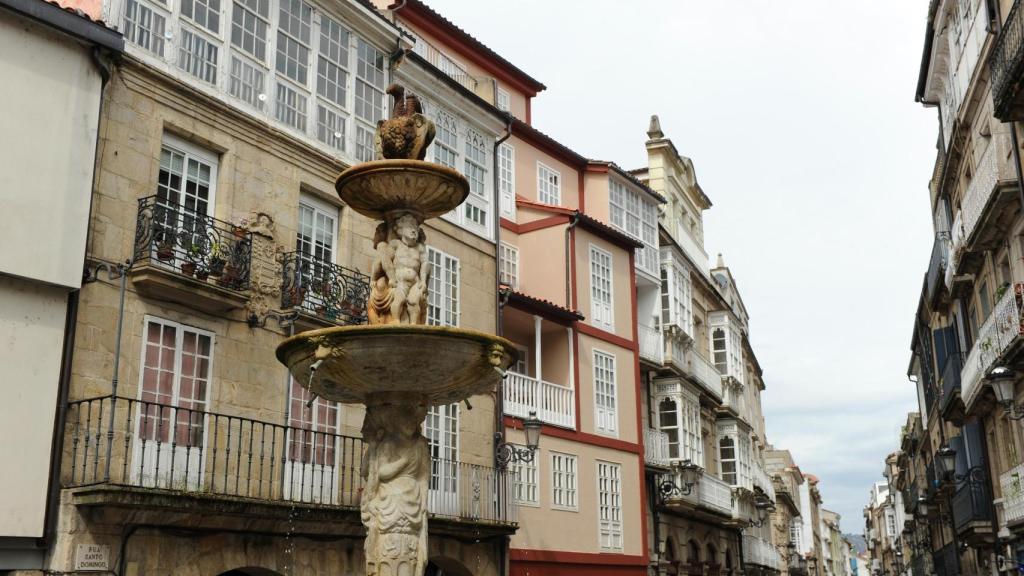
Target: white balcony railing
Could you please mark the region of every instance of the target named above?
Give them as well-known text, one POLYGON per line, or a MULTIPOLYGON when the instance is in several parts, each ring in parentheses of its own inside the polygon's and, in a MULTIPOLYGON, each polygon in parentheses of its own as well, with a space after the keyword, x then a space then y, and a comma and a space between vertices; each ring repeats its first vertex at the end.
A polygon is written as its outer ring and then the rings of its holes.
POLYGON ((709 474, 704 474, 700 479, 698 484, 699 498, 699 503, 703 506, 712 510, 731 517, 735 516, 731 486, 716 476, 709 474))
POLYGON ((944 280, 947 290, 951 290, 958 263, 959 255, 958 251, 962 248, 964 237, 964 232, 962 220, 962 212, 957 210, 950 232, 950 249, 947 263, 944 274, 944 280))
POLYGON ((640 270, 655 278, 660 277, 659 263, 660 265, 659 252, 657 247, 644 244, 646 245, 636 249, 635 257, 636 267, 640 270))
POLYGON ((504 413, 511 416, 526 417, 532 412, 536 412, 538 418, 545 423, 567 428, 575 429, 575 408, 574 389, 558 385, 510 371, 504 383, 504 413))
POLYGON ((430 43, 425 41, 421 38, 417 38, 413 50, 413 51, 432 65, 439 69, 444 73, 471 91, 476 92, 478 80, 474 77, 462 66, 453 60, 430 43))
POLYGON ((774 570, 778 570, 782 564, 781 555, 770 542, 754 536, 743 535, 743 547, 744 563, 766 567, 774 570))
POLYGON ((695 349, 691 348, 687 354, 688 366, 691 375, 713 396, 720 400, 723 398, 721 375, 715 367, 695 349))
POLYGON ((705 277, 710 277, 710 268, 707 254, 705 251, 682 226, 676 226, 676 232, 673 237, 687 255, 698 268, 705 277))
POLYGON ((1024 480, 1024 464, 1020 464, 1000 476, 1000 480, 1004 518, 1006 525, 1016 524, 1024 520, 1024 489, 1022 489, 1022 480, 1024 480))
MULTIPOLYGON (((962 203, 962 216, 963 232, 961 243, 970 239, 991 196, 999 180, 1012 176, 1008 173, 1007 160, 1009 148, 1006 135, 995 135, 990 140, 987 148, 983 154, 965 194, 962 203)), ((954 252, 959 247, 954 246, 954 252)))
POLYGON ((668 467, 670 464, 669 439, 668 434, 662 431, 650 428, 645 429, 644 446, 645 462, 650 465, 655 466, 668 467))
POLYGON ((753 485, 759 488, 774 502, 776 498, 774 487, 770 476, 759 463, 753 466, 753 485))
POLYGON ((1007 348, 1024 332, 1021 328, 1021 311, 1018 303, 1019 293, 1024 292, 1024 283, 1018 283, 1009 286, 1001 296, 994 308, 979 330, 973 346, 966 359, 961 374, 962 393, 965 405, 970 407, 980 391, 983 377, 1007 348))
POLYGON ((638 330, 640 345, 640 354, 642 358, 659 365, 663 364, 664 354, 664 347, 662 333, 659 328, 655 328, 641 324, 638 324, 638 330))

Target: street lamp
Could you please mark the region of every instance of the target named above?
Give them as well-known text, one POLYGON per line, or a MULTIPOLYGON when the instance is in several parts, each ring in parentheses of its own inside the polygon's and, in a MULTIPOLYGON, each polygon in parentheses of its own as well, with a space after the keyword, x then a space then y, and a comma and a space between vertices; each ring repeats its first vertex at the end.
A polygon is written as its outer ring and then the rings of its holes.
POLYGON ((942 463, 944 476, 957 482, 966 481, 971 484, 980 484, 984 482, 986 478, 984 469, 980 466, 973 466, 968 469, 962 474, 955 474, 955 463, 956 451, 947 445, 938 451, 942 463))
POLYGON ((1024 419, 1024 406, 1018 405, 1014 400, 1014 396, 1016 376, 1013 370, 1004 366, 996 366, 990 370, 986 376, 986 380, 991 384, 998 403, 1003 409, 1005 415, 1009 418, 1015 420, 1024 419))
POLYGON ((689 460, 686 460, 676 466, 682 486, 678 485, 671 479, 664 479, 659 486, 659 490, 663 498, 675 496, 683 496, 691 494, 694 486, 697 482, 697 478, 701 467, 689 460))
POLYGON ((521 448, 503 441, 502 433, 495 433, 495 458, 499 469, 504 469, 510 462, 519 462, 528 463, 532 462, 539 444, 542 423, 536 416, 536 411, 531 411, 528 418, 523 420, 523 427, 526 438, 526 448, 521 448))
POLYGON ((775 507, 767 497, 759 494, 755 502, 755 509, 757 513, 758 519, 757 521, 750 520, 749 525, 755 527, 762 527, 767 520, 771 512, 775 511, 775 507))
POLYGON ((929 511, 929 507, 926 496, 919 496, 917 500, 917 506, 916 510, 918 518, 922 519, 927 518, 929 511))
POLYGON ((942 475, 947 477, 955 471, 955 459, 956 453, 952 448, 947 445, 940 448, 937 452, 942 475))

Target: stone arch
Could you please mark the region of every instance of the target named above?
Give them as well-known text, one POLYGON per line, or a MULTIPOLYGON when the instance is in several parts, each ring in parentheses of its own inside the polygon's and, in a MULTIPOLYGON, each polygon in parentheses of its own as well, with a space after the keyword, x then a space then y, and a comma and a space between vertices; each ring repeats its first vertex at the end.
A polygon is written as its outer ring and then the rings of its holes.
POLYGON ((670 576, 676 576, 679 572, 679 562, 677 558, 676 546, 675 542, 671 536, 666 539, 665 546, 665 550, 663 559, 666 564, 666 574, 670 576))
POLYGON ((708 542, 706 545, 706 562, 711 565, 715 565, 719 564, 718 557, 718 552, 716 547, 713 542, 708 542))
POLYGON ((474 576, 460 561, 451 558, 440 556, 430 558, 425 572, 425 576, 474 576))
POLYGON ((226 571, 217 576, 284 576, 280 573, 269 569, 258 567, 250 567, 241 567, 226 571))

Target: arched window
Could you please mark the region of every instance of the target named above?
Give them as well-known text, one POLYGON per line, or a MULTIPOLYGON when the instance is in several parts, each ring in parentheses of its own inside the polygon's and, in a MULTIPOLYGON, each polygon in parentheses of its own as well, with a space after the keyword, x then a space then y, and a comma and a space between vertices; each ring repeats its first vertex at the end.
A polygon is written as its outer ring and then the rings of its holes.
POLYGON ((692 540, 689 542, 688 551, 689 555, 687 561, 691 565, 695 565, 700 563, 700 547, 698 543, 692 540))
POLYGON ((712 335, 712 349, 715 367, 720 373, 724 375, 728 373, 728 362, 727 339, 726 332, 723 328, 719 327, 713 330, 712 335))
POLYGON ((707 563, 713 565, 717 565, 718 563, 717 551, 715 547, 712 543, 708 543, 706 547, 707 555, 707 563))
POLYGON ((733 560, 731 550, 727 549, 725 555, 725 576, 731 576, 733 571, 733 560))
POLYGON ((667 564, 666 574, 670 576, 678 576, 678 562, 676 558, 675 543, 671 537, 667 539, 665 547, 664 559, 667 564))
POLYGON ((669 458, 674 459, 678 459, 680 454, 679 447, 679 422, 676 402, 669 398, 665 398, 659 404, 659 419, 660 429, 667 434, 669 445, 669 458))
POLYGON ((726 436, 721 438, 719 444, 721 468, 721 476, 722 480, 731 485, 737 485, 737 465, 735 441, 730 437, 726 436))

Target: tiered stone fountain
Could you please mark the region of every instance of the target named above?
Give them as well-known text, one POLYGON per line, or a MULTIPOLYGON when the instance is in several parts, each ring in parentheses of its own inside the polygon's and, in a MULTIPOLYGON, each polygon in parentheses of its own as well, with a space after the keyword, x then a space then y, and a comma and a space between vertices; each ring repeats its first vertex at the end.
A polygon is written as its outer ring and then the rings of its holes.
POLYGON ((315 394, 328 400, 365 405, 361 519, 367 530, 365 549, 367 576, 423 576, 427 563, 427 497, 431 463, 427 443, 420 430, 429 406, 458 402, 473 395, 492 391, 517 354, 509 341, 493 335, 465 329, 425 325, 430 268, 425 247, 424 221, 452 211, 466 199, 469 187, 466 178, 453 169, 422 160, 436 130, 413 95, 406 97, 401 86, 390 86, 388 92, 395 99, 391 118, 379 123, 376 136, 377 157, 381 159, 353 166, 338 177, 335 190, 352 210, 381 222, 376 228, 367 325, 329 328, 301 333, 284 341, 277 349, 277 358, 315 394))

